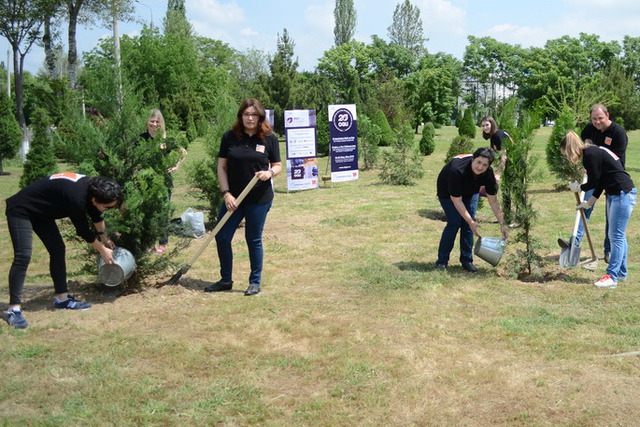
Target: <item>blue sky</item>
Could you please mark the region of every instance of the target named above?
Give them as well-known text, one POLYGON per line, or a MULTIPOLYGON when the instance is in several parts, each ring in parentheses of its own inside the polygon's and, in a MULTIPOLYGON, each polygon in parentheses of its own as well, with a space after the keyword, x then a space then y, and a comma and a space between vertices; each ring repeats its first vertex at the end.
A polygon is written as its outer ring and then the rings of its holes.
MULTIPOLYGON (((603 41, 622 40, 625 35, 640 36, 640 0, 542 0, 534 1, 500 0, 411 0, 420 9, 429 53, 444 52, 462 59, 468 35, 492 37, 502 42, 524 46, 543 46, 546 41, 566 35, 576 37, 582 32, 599 35, 603 41)), ((221 40, 240 51, 255 48, 271 53, 275 51, 277 36, 286 28, 295 43, 295 53, 299 60, 299 69, 312 71, 323 52, 333 47, 333 11, 336 0, 186 0, 187 17, 199 35, 221 40)), ((374 33, 388 41, 387 29, 392 22, 393 10, 401 0, 353 0, 357 13, 356 39, 369 44, 374 33)), ((136 5, 138 18, 148 23, 153 17, 154 25, 160 26, 166 12, 167 0, 140 0, 136 5)), ((94 47, 100 37, 110 34, 110 30, 79 28, 78 40, 80 51, 87 51, 94 47)), ((42 67, 43 53, 41 48, 35 46, 27 57, 25 69, 34 72, 42 67)), ((121 23, 121 33, 139 34, 140 23, 121 23)), ((0 61, 6 61, 8 44, 4 38, 0 37, 0 61)))

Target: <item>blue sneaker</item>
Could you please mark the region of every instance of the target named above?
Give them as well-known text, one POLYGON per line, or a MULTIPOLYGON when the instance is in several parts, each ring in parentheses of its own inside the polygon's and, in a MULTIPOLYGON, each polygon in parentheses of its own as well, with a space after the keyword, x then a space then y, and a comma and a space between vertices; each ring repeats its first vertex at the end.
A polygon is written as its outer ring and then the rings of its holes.
POLYGON ((66 309, 81 310, 85 310, 89 309, 92 305, 91 303, 83 302, 75 299, 75 297, 69 294, 66 300, 61 301, 57 298, 54 299, 55 307, 57 309, 66 309))
POLYGON ((6 317, 5 319, 9 325, 15 327, 13 328, 22 329, 27 328, 28 323, 20 310, 12 310, 6 313, 6 317))

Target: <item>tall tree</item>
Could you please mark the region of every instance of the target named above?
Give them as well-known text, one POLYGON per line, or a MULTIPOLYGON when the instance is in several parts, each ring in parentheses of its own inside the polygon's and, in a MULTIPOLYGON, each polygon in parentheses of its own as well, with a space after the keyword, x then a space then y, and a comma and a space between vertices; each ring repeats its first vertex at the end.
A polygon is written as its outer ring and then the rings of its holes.
POLYGON ((334 47, 324 52, 323 56, 319 61, 317 68, 317 72, 324 77, 328 77, 334 88, 335 96, 334 102, 341 102, 354 103, 358 101, 354 96, 358 94, 358 86, 370 68, 371 63, 365 44, 354 40, 349 43, 334 47))
MULTIPOLYGON (((271 100, 275 103, 274 107, 276 114, 281 114, 289 105, 290 92, 297 72, 298 63, 297 58, 293 60, 295 43, 290 37, 286 27, 282 35, 278 34, 277 41, 277 50, 270 64, 271 76, 271 83, 270 88, 271 100)), ((284 129, 277 129, 281 131, 284 129)))
POLYGON ((357 13, 354 7, 353 0, 336 0, 335 5, 334 12, 335 28, 334 26, 335 45, 338 46, 351 41, 354 35, 355 31, 357 17, 357 13))
POLYGON ((0 35, 6 38, 11 46, 13 54, 14 78, 14 87, 18 121, 22 129, 26 133, 26 122, 24 112, 24 104, 23 72, 25 57, 33 45, 41 36, 40 32, 44 19, 47 14, 47 3, 37 0, 3 0, 0 4, 0 35))
POLYGON ((388 27, 388 34, 391 42, 397 44, 406 48, 413 53, 416 57, 420 57, 425 50, 424 43, 427 39, 424 37, 423 24, 420 15, 420 8, 411 4, 410 0, 405 0, 404 3, 398 3, 394 9, 392 25, 388 27))
POLYGON ((170 34, 186 38, 192 38, 192 27, 186 17, 185 0, 169 0, 168 2, 166 16, 164 19, 164 28, 165 34, 170 34))

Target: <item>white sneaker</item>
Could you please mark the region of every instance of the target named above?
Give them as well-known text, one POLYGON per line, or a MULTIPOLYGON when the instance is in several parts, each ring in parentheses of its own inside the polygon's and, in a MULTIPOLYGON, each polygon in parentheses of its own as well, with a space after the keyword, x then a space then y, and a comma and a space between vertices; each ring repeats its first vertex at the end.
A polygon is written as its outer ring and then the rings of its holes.
POLYGON ((608 275, 604 275, 601 279, 594 283, 595 286, 599 288, 616 288, 618 284, 618 282, 613 280, 610 275, 606 274, 608 275))

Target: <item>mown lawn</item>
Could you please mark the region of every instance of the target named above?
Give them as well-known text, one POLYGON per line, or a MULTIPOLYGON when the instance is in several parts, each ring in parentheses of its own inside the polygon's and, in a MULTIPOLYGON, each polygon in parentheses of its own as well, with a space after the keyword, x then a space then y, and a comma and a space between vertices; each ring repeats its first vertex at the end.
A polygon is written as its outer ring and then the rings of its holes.
MULTIPOLYGON (((538 215, 534 231, 545 265, 541 281, 518 281, 510 276, 510 257, 516 256, 517 245, 511 243, 498 269, 476 259, 480 272, 472 276, 456 265, 456 245, 448 274, 433 269, 442 225, 434 183, 455 128, 438 129, 436 153, 424 159, 425 176, 415 187, 382 186, 377 171, 362 171, 360 181, 327 185, 311 191, 287 193, 284 175, 276 178, 277 195, 265 229, 265 266, 263 291, 258 297, 243 297, 249 265, 241 229, 236 240, 235 291, 211 295, 201 289, 219 277, 214 242, 177 285, 158 287, 154 282, 143 292, 125 295, 95 283, 95 277, 78 274, 71 259, 72 290, 96 305, 86 312, 53 312, 46 254, 39 242, 29 271, 24 309, 31 326, 23 332, 0 326, 0 365, 4 374, 0 387, 0 425, 194 425, 474 425, 635 425, 640 414, 640 338, 639 235, 636 211, 629 226, 630 280, 613 290, 598 290, 590 284, 605 273, 602 259, 597 271, 559 268, 557 238, 570 236, 575 213, 572 193, 556 190, 558 181, 545 170, 544 147, 551 129, 541 127, 535 138, 535 151, 540 157, 540 179, 532 184, 532 196, 538 215)), ((178 214, 188 207, 203 208, 189 189, 185 171, 181 169, 174 197, 178 214)), ((631 132, 626 165, 636 184, 640 183, 640 132, 631 132)), ((12 255, 5 217, 0 217, 0 270, 7 273, 12 255)), ((0 193, 4 199, 16 190, 21 168, 13 161, 5 166, 12 175, 0 177, 0 193)), ((591 228, 598 255, 602 256, 604 204, 600 201, 592 218, 591 228)), ((498 229, 486 202, 479 214, 483 235, 498 236, 498 229)), ((186 167, 205 152, 198 143, 191 147, 186 167)), ((183 262, 200 247, 196 239, 177 261, 183 262)), ((8 302, 6 275, 0 285, 8 302)))

